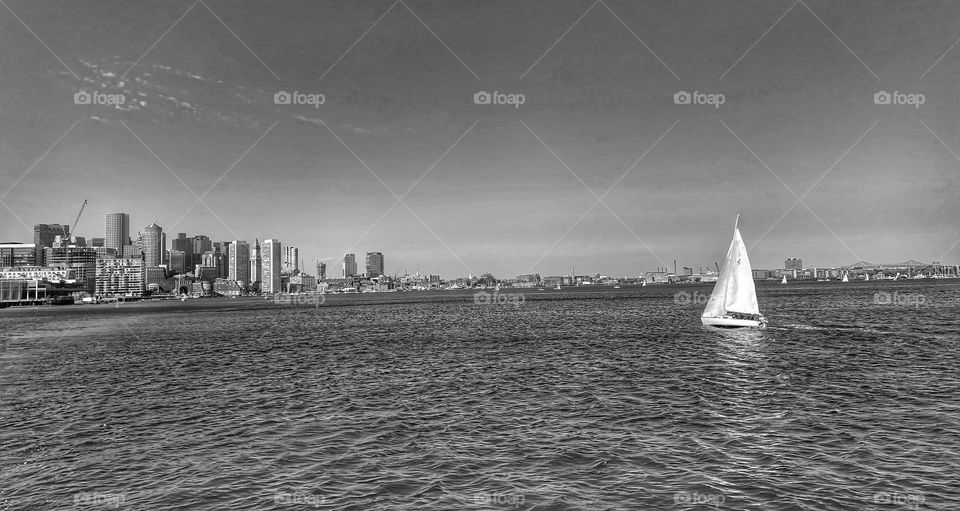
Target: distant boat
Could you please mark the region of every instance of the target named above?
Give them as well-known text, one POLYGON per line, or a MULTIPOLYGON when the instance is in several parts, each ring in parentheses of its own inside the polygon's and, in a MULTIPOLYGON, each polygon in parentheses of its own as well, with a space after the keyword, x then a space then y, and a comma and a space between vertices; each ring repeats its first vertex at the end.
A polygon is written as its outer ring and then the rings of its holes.
POLYGON ((554 288, 554 289, 559 291, 560 289, 561 291, 561 285, 558 283, 554 288))
POLYGON ((612 288, 616 289, 620 289, 621 287, 618 285, 616 285, 612 288))
POLYGON ((781 283, 781 285, 786 284, 787 284, 787 279, 785 275, 782 278, 780 285, 781 283))
POLYGON ((844 273, 842 278, 841 282, 845 283, 849 282, 848 275, 847 273, 844 273))
POLYGON ((870 279, 869 274, 866 274, 865 272, 864 277, 864 281, 869 281, 870 279))
POLYGON ((763 328, 768 324, 766 318, 760 313, 752 271, 747 252, 738 227, 739 219, 738 214, 732 240, 717 282, 709 299, 701 318, 703 325, 724 328, 740 328, 744 327, 763 328))

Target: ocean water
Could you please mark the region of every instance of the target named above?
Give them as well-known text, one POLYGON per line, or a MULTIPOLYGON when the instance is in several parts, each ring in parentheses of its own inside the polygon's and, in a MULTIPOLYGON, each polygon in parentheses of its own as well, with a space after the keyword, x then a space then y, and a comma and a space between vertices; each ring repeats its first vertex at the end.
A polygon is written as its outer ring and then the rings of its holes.
POLYGON ((476 300, 471 292, 337 297, 320 306, 279 304, 257 299, 0 310, 0 509, 392 509, 614 510, 683 509, 818 510, 960 509, 960 281, 825 283, 760 286, 761 303, 772 325, 764 331, 708 331, 698 321, 709 286, 651 286, 625 289, 503 290, 512 300, 476 300))

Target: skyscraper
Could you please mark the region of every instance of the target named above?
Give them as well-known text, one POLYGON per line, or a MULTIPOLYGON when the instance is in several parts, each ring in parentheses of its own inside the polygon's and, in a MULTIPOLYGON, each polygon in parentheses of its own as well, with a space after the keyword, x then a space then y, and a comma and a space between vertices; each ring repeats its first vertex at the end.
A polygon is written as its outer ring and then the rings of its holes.
POLYGON ((384 255, 380 252, 366 252, 366 272, 365 276, 368 278, 378 277, 384 274, 384 255))
POLYGON ((105 244, 106 248, 112 248, 118 251, 118 253, 122 252, 124 246, 130 243, 129 215, 126 213, 111 213, 106 215, 106 221, 105 244))
POLYGON ((278 239, 266 239, 260 244, 261 249, 262 271, 260 279, 262 293, 276 293, 281 292, 281 245, 278 239))
POLYGON ((261 281, 261 275, 263 271, 262 262, 262 249, 259 240, 257 239, 252 249, 250 260, 251 267, 250 272, 250 279, 251 283, 256 283, 261 281))
POLYGON ((229 253, 229 279, 241 282, 245 285, 250 282, 250 247, 248 242, 235 240, 231 243, 229 253))
POLYGON ((161 227, 154 222, 146 227, 142 239, 142 248, 144 255, 144 265, 147 267, 155 267, 163 264, 163 255, 166 247, 163 245, 164 235, 161 227))
POLYGON ((326 263, 317 261, 316 267, 317 277, 318 281, 322 281, 326 279, 326 263))
POLYGON ((345 254, 342 264, 342 268, 343 278, 349 278, 355 276, 357 273, 357 269, 356 258, 355 254, 345 254))
POLYGON ((56 236, 69 237, 70 232, 68 225, 54 224, 36 224, 34 227, 34 237, 35 259, 37 265, 42 266, 46 264, 44 260, 44 248, 48 247, 52 247, 56 236))

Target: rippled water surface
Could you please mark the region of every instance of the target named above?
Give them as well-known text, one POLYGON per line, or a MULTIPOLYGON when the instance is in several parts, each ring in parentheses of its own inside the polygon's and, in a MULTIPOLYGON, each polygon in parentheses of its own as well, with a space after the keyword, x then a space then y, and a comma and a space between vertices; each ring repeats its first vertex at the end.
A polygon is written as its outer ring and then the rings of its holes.
POLYGON ((378 303, 331 301, 320 307, 279 305, 259 299, 0 310, 0 509, 678 509, 960 509, 960 282, 940 281, 923 283, 832 283, 760 287, 761 301, 772 326, 765 331, 713 332, 700 327, 699 315, 710 286, 654 287, 586 292, 533 290, 519 303, 476 305, 469 294, 393 295, 378 303), (899 292, 891 304, 876 303, 874 293, 899 292))

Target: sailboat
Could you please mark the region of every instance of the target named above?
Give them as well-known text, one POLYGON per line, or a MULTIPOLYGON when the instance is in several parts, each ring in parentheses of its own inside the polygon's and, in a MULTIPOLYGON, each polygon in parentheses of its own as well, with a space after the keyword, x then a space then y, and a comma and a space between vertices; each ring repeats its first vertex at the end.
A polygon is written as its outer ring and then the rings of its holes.
POLYGON ((787 279, 785 275, 782 278, 780 285, 781 283, 781 285, 786 284, 787 284, 787 279))
POLYGON ((845 283, 849 282, 848 275, 847 273, 844 273, 842 278, 841 282, 845 283))
POLYGON ((736 220, 734 234, 716 284, 701 317, 703 325, 722 328, 741 328, 745 327, 764 328, 767 323, 766 319, 760 312, 750 262, 738 227, 739 215, 736 220))
POLYGON ((869 281, 869 274, 865 273, 864 274, 864 281, 869 281))

